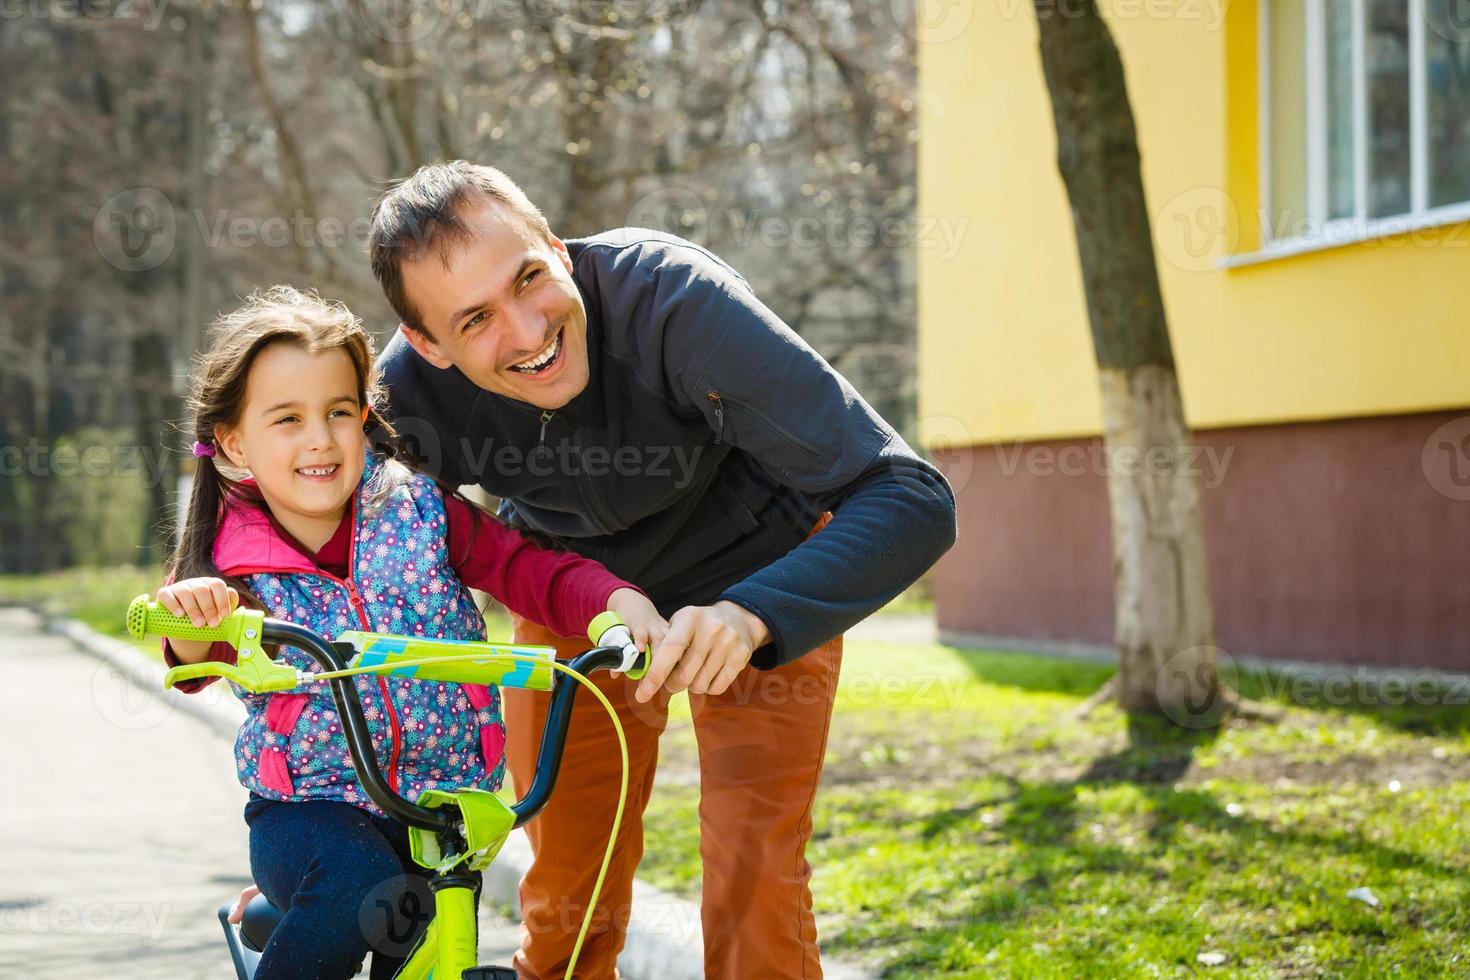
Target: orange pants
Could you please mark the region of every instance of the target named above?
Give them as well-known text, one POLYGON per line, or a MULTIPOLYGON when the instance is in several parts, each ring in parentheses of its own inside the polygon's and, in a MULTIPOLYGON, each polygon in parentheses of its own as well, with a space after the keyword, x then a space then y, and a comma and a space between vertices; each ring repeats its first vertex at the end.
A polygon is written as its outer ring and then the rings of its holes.
MULTIPOLYGON (((714 980, 791 977, 821 978, 805 847, 812 833, 811 810, 821 774, 842 651, 841 636, 797 660, 767 672, 747 667, 721 696, 690 695, 700 766, 700 851, 703 864, 702 920, 706 977, 714 980)), ((520 980, 562 978, 587 906, 616 803, 619 769, 614 732, 604 709, 584 690, 576 700, 558 782, 545 810, 525 826, 536 858, 519 886, 523 923, 514 965, 520 980)), ((642 816, 654 782, 659 737, 666 725, 668 696, 663 692, 644 705, 633 699, 634 682, 598 674, 595 681, 617 710, 628 740, 630 761, 629 797, 612 863, 577 967, 576 979, 617 978, 616 961, 625 941, 635 872, 644 850, 642 816)), ((530 785, 548 704, 546 694, 504 690, 508 764, 517 788, 530 785)), ((586 640, 564 639, 519 618, 514 625, 516 642, 556 645, 560 657, 572 657, 587 647, 586 640)))

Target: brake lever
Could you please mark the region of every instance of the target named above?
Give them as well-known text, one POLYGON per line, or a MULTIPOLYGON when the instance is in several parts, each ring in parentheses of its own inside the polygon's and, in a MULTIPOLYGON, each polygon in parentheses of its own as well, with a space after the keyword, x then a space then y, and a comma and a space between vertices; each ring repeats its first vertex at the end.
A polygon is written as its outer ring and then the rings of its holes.
POLYGON ((163 683, 166 689, 183 681, 206 677, 219 677, 224 678, 253 693, 265 693, 289 690, 300 684, 300 674, 295 668, 272 661, 259 649, 238 650, 236 664, 230 664, 218 661, 206 661, 174 667, 166 672, 163 683))

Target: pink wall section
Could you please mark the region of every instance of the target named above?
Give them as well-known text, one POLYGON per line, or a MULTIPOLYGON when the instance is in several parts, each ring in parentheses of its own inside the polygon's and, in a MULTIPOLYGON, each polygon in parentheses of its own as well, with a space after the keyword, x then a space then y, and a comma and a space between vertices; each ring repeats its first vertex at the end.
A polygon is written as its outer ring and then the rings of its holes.
MULTIPOLYGON (((1470 411, 1217 430, 1198 433, 1191 462, 1201 483, 1206 538, 1219 645, 1230 654, 1335 663, 1417 666, 1470 672, 1470 411)), ((1112 566, 1104 459, 1099 440, 1059 440, 1018 445, 969 447, 950 451, 938 461, 957 488, 961 539, 936 569, 934 582, 941 630, 1057 642, 1112 643, 1112 566)))

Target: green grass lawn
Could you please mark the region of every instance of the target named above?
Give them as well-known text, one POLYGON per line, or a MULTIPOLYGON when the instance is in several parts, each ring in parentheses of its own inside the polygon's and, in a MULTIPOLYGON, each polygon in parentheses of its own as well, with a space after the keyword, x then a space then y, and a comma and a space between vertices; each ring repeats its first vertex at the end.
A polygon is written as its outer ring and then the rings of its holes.
MULTIPOLYGON (((811 846, 815 898, 824 949, 865 962, 886 977, 972 976, 1033 977, 1214 975, 1268 977, 1470 976, 1470 708, 1463 704, 1319 706, 1306 691, 1277 675, 1227 673, 1239 691, 1286 706, 1279 721, 1236 720, 1219 729, 1191 732, 1129 721, 1111 706, 1079 719, 1072 713, 1111 673, 1107 666, 1031 655, 849 640, 811 846), (1382 904, 1375 908, 1347 895, 1367 886, 1382 904), (1205 965, 1200 954, 1223 955, 1222 965, 1205 965)), ((647 824, 653 828, 641 873, 659 885, 695 897, 699 888, 696 752, 686 698, 676 697, 647 824)), ((127 599, 159 581, 151 570, 120 569, 30 578, 0 576, 0 601, 40 603, 118 636, 127 599)), ((504 616, 488 616, 491 637, 510 635, 504 616)))
POLYGON ((154 656, 160 656, 158 641, 133 642, 126 632, 125 615, 128 601, 137 594, 154 590, 163 579, 160 569, 131 566, 119 566, 112 568, 80 568, 40 575, 0 575, 0 603, 31 605, 53 615, 63 615, 80 620, 101 633, 131 642, 154 656))
MULTIPOLYGON (((1133 727, 1111 706, 1080 720, 1069 714, 1109 675, 1108 667, 1026 655, 849 641, 810 852, 823 948, 864 961, 887 977, 970 976, 1061 977, 1096 976, 1470 976, 1470 741, 1466 708, 1321 710, 1291 705, 1278 722, 1233 721, 1222 730, 1183 734, 1146 724, 1133 727), (1382 903, 1376 909, 1346 894, 1363 885, 1382 903), (1196 959, 1212 952, 1226 957, 1218 967, 1196 959)), ((694 897, 699 887, 695 745, 683 698, 671 723, 647 824, 655 827, 642 872, 657 884, 694 897)), ((1231 680, 1253 697, 1281 690, 1272 677, 1232 675, 1231 680)))

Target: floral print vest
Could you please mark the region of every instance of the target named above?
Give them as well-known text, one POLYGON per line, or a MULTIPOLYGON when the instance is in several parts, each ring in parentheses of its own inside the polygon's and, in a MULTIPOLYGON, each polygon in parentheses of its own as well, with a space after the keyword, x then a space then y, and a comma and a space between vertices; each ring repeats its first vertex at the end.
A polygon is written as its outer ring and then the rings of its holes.
MULTIPOLYGON (((331 639, 347 629, 464 640, 484 640, 484 619, 449 563, 446 513, 442 495, 432 481, 370 456, 353 502, 354 516, 349 578, 339 579, 298 558, 281 568, 239 566, 222 570, 242 577, 270 615, 308 627, 331 639), (399 481, 386 495, 375 490, 384 478, 399 481)), ((393 789, 412 801, 427 789, 471 787, 498 790, 504 775, 504 730, 499 692, 493 687, 363 675, 355 679, 380 767, 393 789)), ((237 736, 235 751, 239 779, 253 793, 276 800, 330 799, 351 803, 380 816, 383 812, 368 799, 355 774, 329 687, 323 684, 306 691, 260 695, 234 688, 249 712, 237 736)), ((260 522, 237 510, 220 531, 274 536, 258 554, 297 554, 275 534, 264 514, 255 510, 260 522)), ((276 657, 301 670, 318 673, 322 670, 306 653, 286 646, 276 657)))

